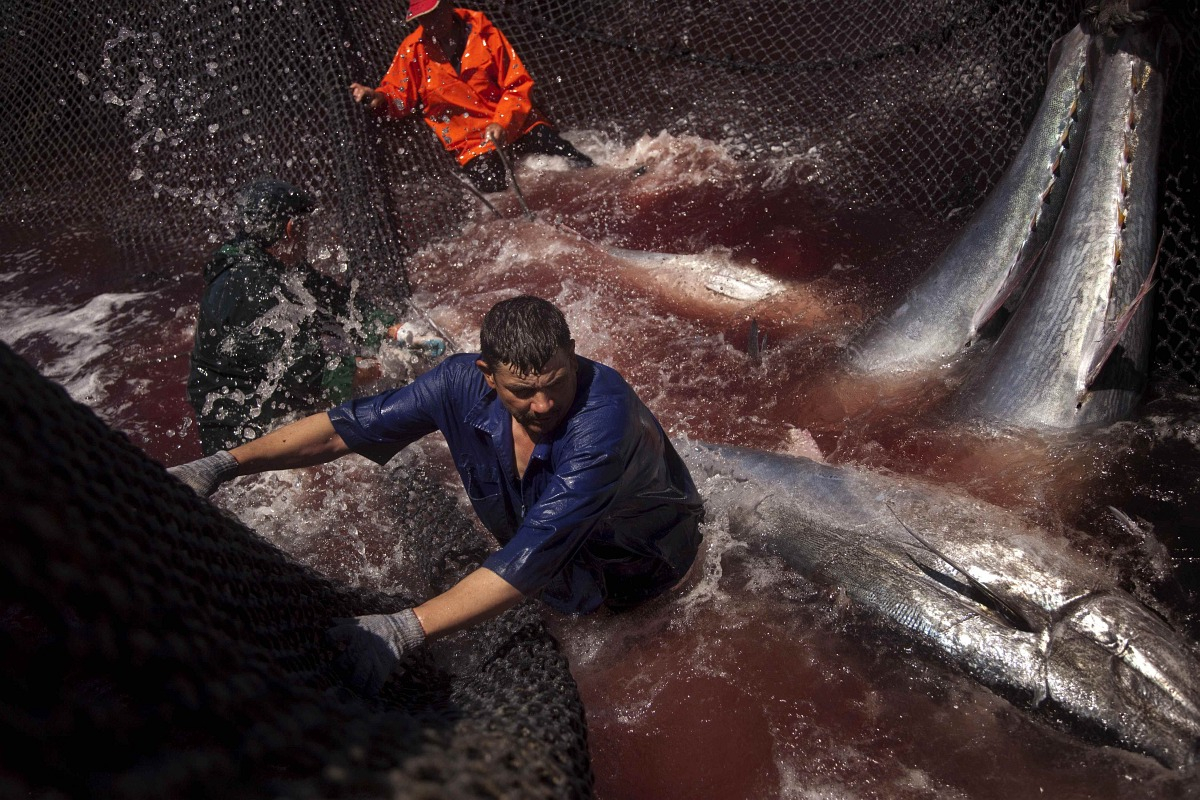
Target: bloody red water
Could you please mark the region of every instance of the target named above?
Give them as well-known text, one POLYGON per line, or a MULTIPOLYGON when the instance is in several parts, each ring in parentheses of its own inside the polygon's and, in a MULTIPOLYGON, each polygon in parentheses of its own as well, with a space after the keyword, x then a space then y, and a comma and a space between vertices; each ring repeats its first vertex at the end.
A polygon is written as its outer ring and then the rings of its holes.
MULTIPOLYGON (((457 237, 425 247, 409 264, 417 304, 465 350, 475 349, 482 314, 497 300, 524 291, 552 299, 568 314, 580 353, 620 369, 673 435, 797 453, 932 480, 1010 508, 1120 566, 1133 589, 1193 627, 1197 579, 1191 562, 1200 478, 1194 395, 1157 387, 1137 419, 1095 432, 1053 438, 973 429, 949 422, 943 410, 957 379, 948 373, 897 385, 853 381, 838 371, 838 359, 851 335, 936 256, 953 231, 908 209, 842 208, 820 199, 805 162, 759 165, 736 162, 711 143, 659 137, 584 173, 524 166, 521 184, 539 220, 522 219, 514 195, 495 198, 507 219, 480 210, 457 237), (761 301, 740 301, 706 287, 705 264, 752 268, 783 287, 761 301), (697 269, 656 266, 613 255, 606 247, 698 255, 697 269), (1109 504, 1142 520, 1158 534, 1139 538, 1111 522, 1109 504), (752 321, 767 339, 757 359, 748 351, 752 321)), ((769 560, 749 556, 717 518, 707 523, 708 556, 698 583, 685 595, 624 614, 550 620, 570 659, 587 708, 597 795, 604 800, 643 798, 1167 798, 1197 796, 1195 769, 1172 772, 1146 757, 1089 743, 1009 703, 878 626, 831 587, 816 587, 769 560)), ((158 460, 174 464, 200 455, 184 390, 202 259, 131 275, 101 236, 11 230, 0 241, 5 294, 0 303, 0 336, 158 460)), ((346 463, 241 482, 215 499, 299 557, 338 579, 389 589, 408 586, 411 573, 388 525, 395 482, 376 466, 346 463)), ((458 490, 434 442, 414 456, 458 490)))

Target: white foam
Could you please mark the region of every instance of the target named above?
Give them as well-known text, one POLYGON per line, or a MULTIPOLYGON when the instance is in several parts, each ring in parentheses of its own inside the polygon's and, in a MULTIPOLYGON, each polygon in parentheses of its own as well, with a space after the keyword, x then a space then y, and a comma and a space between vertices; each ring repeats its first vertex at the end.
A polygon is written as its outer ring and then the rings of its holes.
POLYGON ((133 307, 149 296, 145 293, 103 293, 76 307, 32 305, 18 300, 0 302, 0 338, 14 346, 34 336, 44 337, 54 344, 58 354, 39 365, 42 374, 62 384, 72 398, 99 410, 106 396, 106 387, 112 378, 96 363, 112 350, 114 340, 130 328, 145 324, 147 315, 133 307))

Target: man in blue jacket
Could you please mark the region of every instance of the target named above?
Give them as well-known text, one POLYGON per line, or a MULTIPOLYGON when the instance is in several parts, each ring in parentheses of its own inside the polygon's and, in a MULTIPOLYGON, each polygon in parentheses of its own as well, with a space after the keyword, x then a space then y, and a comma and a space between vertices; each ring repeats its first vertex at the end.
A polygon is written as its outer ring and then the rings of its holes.
POLYGON ((345 643, 353 685, 367 693, 377 692, 400 659, 424 642, 497 615, 532 594, 559 611, 583 614, 601 607, 626 608, 661 594, 680 582, 697 556, 703 507, 689 473, 652 413, 614 369, 578 356, 562 312, 545 300, 523 295, 499 303, 487 313, 480 333, 481 353, 454 355, 410 385, 309 417, 242 446, 172 469, 173 474, 205 496, 232 476, 324 463, 353 451, 384 464, 403 447, 436 430, 445 436, 473 508, 502 545, 484 563, 445 593, 397 614, 356 617, 331 629, 330 636, 345 643))

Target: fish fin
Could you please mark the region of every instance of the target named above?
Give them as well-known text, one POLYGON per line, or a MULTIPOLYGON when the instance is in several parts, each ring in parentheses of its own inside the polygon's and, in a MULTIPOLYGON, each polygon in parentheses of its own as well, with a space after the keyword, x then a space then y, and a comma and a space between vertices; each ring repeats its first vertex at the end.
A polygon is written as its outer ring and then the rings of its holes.
POLYGON ((992 319, 1024 282, 1026 278, 1040 261, 1045 249, 1044 243, 1032 258, 1025 259, 1019 255, 1008 271, 1003 282, 996 287, 988 298, 980 306, 971 320, 969 344, 973 342, 984 325, 992 319))
POLYGON ((750 328, 748 336, 748 342, 747 351, 754 366, 759 366, 762 362, 762 354, 766 347, 767 337, 766 333, 761 333, 756 318, 751 318, 750 328))
MULTIPOLYGON (((1085 390, 1092 387, 1131 322, 1134 315, 1155 284, 1154 278, 1157 270, 1158 254, 1137 294, 1111 326, 1106 326, 1105 333, 1095 341, 1090 355, 1085 361, 1087 367, 1083 383, 1085 390)), ((1161 251, 1162 238, 1160 238, 1159 247, 1161 251)))
POLYGON ((1000 597, 988 587, 973 577, 964 569, 910 528, 896 513, 890 502, 884 503, 899 523, 921 546, 941 560, 962 576, 972 588, 988 601, 990 607, 1015 629, 1031 633, 1039 629, 1032 621, 1017 608, 1000 597))
POLYGON ((1146 532, 1142 530, 1141 526, 1128 515, 1114 506, 1109 505, 1108 509, 1119 525, 1128 532, 1143 536, 1146 532))

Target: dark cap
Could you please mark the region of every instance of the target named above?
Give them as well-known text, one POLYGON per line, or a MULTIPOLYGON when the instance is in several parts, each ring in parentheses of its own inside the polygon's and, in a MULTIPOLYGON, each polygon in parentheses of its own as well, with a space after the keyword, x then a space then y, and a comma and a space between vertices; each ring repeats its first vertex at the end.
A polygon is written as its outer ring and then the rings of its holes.
POLYGON ((237 193, 235 222, 239 232, 268 247, 282 238, 289 220, 311 212, 316 206, 315 199, 308 193, 284 181, 272 178, 263 178, 246 185, 237 193))

